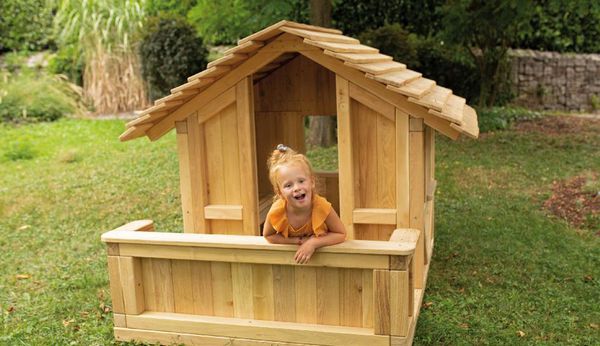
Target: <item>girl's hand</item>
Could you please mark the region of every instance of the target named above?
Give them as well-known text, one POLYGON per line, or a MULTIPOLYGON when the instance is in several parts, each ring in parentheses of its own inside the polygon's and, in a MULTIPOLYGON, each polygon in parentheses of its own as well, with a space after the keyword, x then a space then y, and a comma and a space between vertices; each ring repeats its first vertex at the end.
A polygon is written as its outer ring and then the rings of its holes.
POLYGON ((307 241, 304 241, 297 251, 294 258, 297 264, 307 264, 310 259, 315 251, 315 247, 309 238, 307 241))

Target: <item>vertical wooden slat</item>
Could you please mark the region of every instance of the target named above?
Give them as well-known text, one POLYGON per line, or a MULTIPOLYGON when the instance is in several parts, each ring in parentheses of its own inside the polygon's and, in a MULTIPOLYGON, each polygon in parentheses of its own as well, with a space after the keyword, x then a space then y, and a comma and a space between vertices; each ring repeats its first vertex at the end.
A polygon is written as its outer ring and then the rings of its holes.
MULTIPOLYGON (((221 114, 217 114, 204 123, 204 136, 206 152, 207 168, 207 183, 209 187, 208 192, 208 204, 227 204, 225 189, 224 168, 224 157, 227 153, 222 150, 221 136, 222 132, 221 127, 221 114)), ((228 234, 228 226, 227 221, 221 220, 209 220, 210 233, 228 234)), ((226 108, 221 113, 227 110, 226 108)))
POLYGON ((395 138, 396 148, 396 198, 397 220, 396 224, 397 228, 406 228, 410 227, 409 196, 409 123, 409 115, 396 108, 396 124, 395 128, 396 132, 395 138))
POLYGON ((362 283, 363 287, 362 292, 362 327, 367 328, 373 328, 373 270, 368 269, 362 270, 362 283))
POLYGON ((410 228, 421 230, 414 257, 415 267, 415 288, 423 288, 423 280, 425 260, 424 223, 425 182, 424 157, 424 135, 423 131, 410 131, 410 170, 409 174, 410 184, 410 228))
POLYGON ((333 268, 321 267, 317 269, 317 323, 329 325, 340 325, 340 301, 339 268, 333 268))
POLYGON ((337 108, 338 130, 338 150, 340 197, 340 217, 346 229, 348 239, 355 239, 352 217, 352 214, 355 207, 353 165, 352 145, 353 145, 351 136, 352 132, 351 119, 350 100, 348 90, 349 85, 348 81, 336 75, 336 92, 337 108))
POLYGON ((273 268, 273 276, 274 312, 274 319, 277 321, 281 321, 294 322, 296 318, 295 303, 296 302, 295 295, 295 271, 293 266, 275 265, 273 268))
POLYGON ((233 317, 234 313, 233 308, 232 279, 231 278, 231 267, 230 263, 222 262, 212 262, 211 265, 212 289, 213 307, 215 316, 229 317, 233 317))
POLYGON ((167 259, 154 259, 152 263, 156 296, 157 298, 156 303, 157 311, 168 312, 175 312, 175 308, 173 286, 171 260, 167 259))
POLYGON ((296 322, 303 323, 317 323, 317 294, 316 271, 316 267, 309 267, 295 266, 295 288, 296 322))
POLYGON ((390 319, 391 331, 391 335, 402 336, 406 336, 408 332, 409 322, 409 280, 407 271, 396 271, 392 270, 390 273, 390 307, 391 315, 390 319))
POLYGON ((193 304, 195 314, 204 315, 213 315, 213 301, 212 282, 211 263, 203 261, 191 261, 191 273, 193 304))
POLYGON ((114 313, 124 313, 125 311, 123 299, 123 295, 121 283, 121 278, 119 264, 119 256, 108 256, 108 262, 107 260, 109 274, 110 288, 112 303, 112 308, 114 313))
POLYGON ((408 265, 408 282, 409 288, 408 293, 409 291, 408 298, 408 312, 409 316, 413 316, 414 312, 414 307, 415 299, 414 292, 415 288, 414 281, 414 265, 413 263, 414 257, 411 257, 410 262, 408 265))
POLYGON ((186 121, 179 122, 177 128, 177 140, 179 156, 180 182, 184 228, 184 232, 189 233, 207 233, 207 226, 204 216, 204 207, 207 203, 207 190, 205 168, 206 162, 203 134, 203 126, 198 124, 197 113, 193 113, 188 117, 186 121))
POLYGON ((242 234, 253 235, 259 235, 258 214, 258 183, 256 153, 255 126, 254 115, 254 103, 252 77, 250 76, 241 80, 236 86, 236 93, 237 117, 239 144, 239 161, 240 171, 245 173, 239 174, 241 190, 241 203, 243 206, 243 225, 242 234))
POLYGON ((119 266, 121 277, 125 314, 132 314, 136 315, 141 313, 145 310, 144 297, 144 292, 141 262, 139 258, 121 256, 119 259, 119 266))
POLYGON ((232 285, 234 316, 240 318, 254 318, 253 295, 253 281, 252 264, 244 263, 231 263, 232 285))
POLYGON ((358 269, 340 269, 340 325, 347 326, 358 327, 362 327, 362 270, 358 269))
POLYGON ((255 319, 266 320, 274 320, 274 310, 273 271, 271 265, 261 264, 253 264, 253 276, 252 287, 253 295, 254 317, 255 319))
MULTIPOLYGON (((242 188, 240 178, 241 173, 240 168, 239 142, 238 137, 235 133, 235 129, 238 127, 237 120, 237 109, 235 103, 221 111, 219 115, 221 119, 221 144, 219 148, 223 156, 223 168, 220 179, 224 180, 224 204, 228 204, 241 205, 241 200, 242 188)), ((226 229, 228 234, 242 234, 243 225, 242 221, 229 221, 226 222, 226 229)), ((242 209, 242 214, 245 212, 242 209)))
MULTIPOLYGON (((377 157, 377 188, 378 202, 377 207, 386 208, 396 208, 396 176, 395 171, 396 167, 395 142, 395 135, 394 122, 390 120, 381 114, 377 114, 377 148, 375 156, 377 157)), ((377 240, 387 241, 395 228, 394 226, 384 225, 378 225, 378 235, 377 240)))
POLYGON ((373 279, 374 301, 373 305, 374 309, 373 316, 374 314, 374 334, 379 335, 390 335, 390 304, 389 300, 390 294, 390 271, 386 270, 374 270, 373 275, 373 279))
POLYGON ((142 258, 141 260, 144 292, 145 309, 151 311, 156 311, 156 295, 154 283, 154 277, 152 263, 153 259, 149 258, 142 258))
POLYGON ((182 313, 194 313, 194 303, 192 279, 193 278, 191 268, 191 261, 177 260, 172 260, 172 276, 173 286, 174 308, 175 312, 182 313))

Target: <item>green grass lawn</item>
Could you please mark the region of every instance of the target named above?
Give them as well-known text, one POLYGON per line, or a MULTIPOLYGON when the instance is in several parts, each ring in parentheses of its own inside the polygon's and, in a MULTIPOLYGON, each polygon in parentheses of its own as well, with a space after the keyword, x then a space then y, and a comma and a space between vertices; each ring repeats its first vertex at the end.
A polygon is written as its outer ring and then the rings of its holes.
MULTIPOLYGON (((600 238, 591 230, 576 230, 541 210, 542 203, 549 195, 553 181, 587 172, 600 171, 600 132, 592 127, 591 132, 549 136, 537 133, 499 132, 476 141, 469 140, 449 141, 438 136, 437 147, 436 244, 421 315, 416 331, 415 344, 600 344, 600 238)), ((158 230, 182 230, 175 137, 173 132, 154 144, 144 139, 121 143, 116 139, 123 129, 123 121, 62 120, 55 123, 15 127, 0 126, 0 339, 0 345, 69 345, 112 344, 112 317, 106 265, 106 250, 100 239, 101 233, 133 220, 147 218, 154 219, 158 230)), ((313 160, 325 169, 334 149, 313 154, 313 160)))

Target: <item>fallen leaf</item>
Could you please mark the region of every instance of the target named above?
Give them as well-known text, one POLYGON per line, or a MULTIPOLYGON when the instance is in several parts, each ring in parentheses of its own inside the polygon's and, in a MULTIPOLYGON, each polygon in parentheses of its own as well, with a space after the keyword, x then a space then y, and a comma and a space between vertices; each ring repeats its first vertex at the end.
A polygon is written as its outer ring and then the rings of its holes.
POLYGON ((468 329, 469 328, 469 324, 467 323, 463 323, 459 324, 460 327, 464 329, 468 329))
POLYGON ((7 311, 9 313, 11 313, 15 311, 15 307, 14 306, 10 306, 7 311))
POLYGON ((594 329, 599 329, 600 327, 598 324, 594 323, 590 323, 590 324, 589 326, 594 329))
POLYGON ((432 306, 433 304, 433 302, 425 302, 427 303, 423 303, 422 307, 425 309, 426 309, 432 306))
POLYGON ((589 282, 593 281, 593 277, 591 275, 587 275, 584 277, 584 281, 589 282))
POLYGON ((68 324, 75 322, 75 320, 73 319, 69 319, 71 320, 63 320, 62 322, 63 326, 67 327, 68 326, 70 325, 68 324))
POLYGON ((86 311, 82 311, 81 313, 80 311, 80 315, 83 317, 87 317, 89 314, 90 313, 86 311))
POLYGON ((31 227, 30 225, 24 225, 20 227, 16 230, 20 231, 25 230, 31 227))
POLYGON ((20 280, 24 279, 28 279, 31 278, 31 275, 27 274, 18 274, 14 277, 17 277, 15 278, 20 280))
POLYGON ((520 337, 524 337, 526 335, 523 331, 519 330, 518 332, 517 330, 517 335, 520 337))
POLYGON ((464 293, 465 292, 465 288, 463 288, 465 287, 461 288, 458 290, 460 293, 464 293))

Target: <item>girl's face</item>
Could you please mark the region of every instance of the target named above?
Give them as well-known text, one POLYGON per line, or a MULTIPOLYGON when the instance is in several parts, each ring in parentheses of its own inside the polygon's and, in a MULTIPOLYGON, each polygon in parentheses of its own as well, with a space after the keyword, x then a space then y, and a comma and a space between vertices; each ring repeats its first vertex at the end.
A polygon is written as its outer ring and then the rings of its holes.
POLYGON ((312 191, 314 187, 314 183, 311 178, 306 169, 299 164, 283 165, 278 169, 278 182, 280 194, 287 202, 289 206, 299 209, 310 208, 312 197, 312 191))

